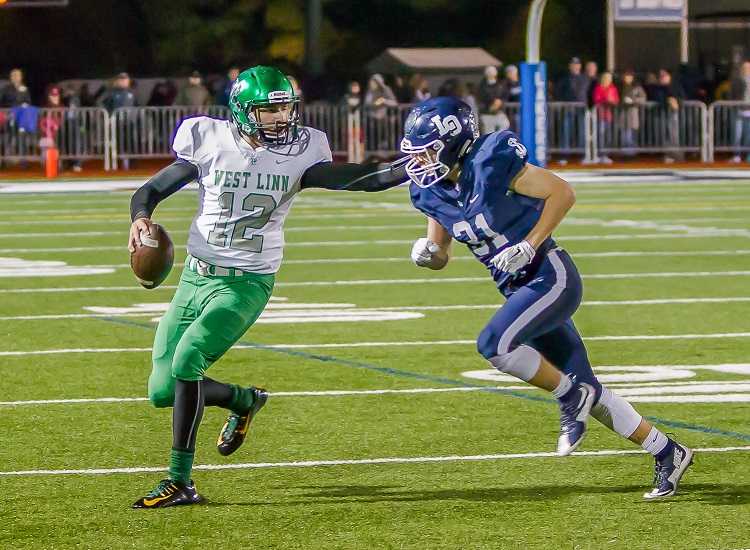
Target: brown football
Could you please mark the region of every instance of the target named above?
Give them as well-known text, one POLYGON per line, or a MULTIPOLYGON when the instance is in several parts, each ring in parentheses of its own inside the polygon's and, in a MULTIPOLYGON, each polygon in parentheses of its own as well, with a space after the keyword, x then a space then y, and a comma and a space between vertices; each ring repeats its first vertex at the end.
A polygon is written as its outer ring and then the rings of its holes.
POLYGON ((163 227, 153 223, 150 236, 141 232, 141 246, 137 246, 135 251, 131 255, 131 267, 138 281, 144 288, 151 289, 158 287, 167 277, 174 263, 174 250, 172 241, 163 227))

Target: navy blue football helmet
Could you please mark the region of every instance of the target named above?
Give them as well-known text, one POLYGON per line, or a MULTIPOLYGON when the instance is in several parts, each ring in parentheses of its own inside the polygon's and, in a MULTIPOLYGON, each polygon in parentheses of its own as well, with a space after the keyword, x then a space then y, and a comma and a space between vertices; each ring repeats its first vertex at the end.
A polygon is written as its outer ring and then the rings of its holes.
POLYGON ((467 152, 479 133, 474 115, 469 105, 455 97, 436 97, 421 102, 412 109, 405 122, 404 135, 399 149, 412 157, 406 165, 407 173, 417 186, 426 188, 445 178, 455 165, 467 152))

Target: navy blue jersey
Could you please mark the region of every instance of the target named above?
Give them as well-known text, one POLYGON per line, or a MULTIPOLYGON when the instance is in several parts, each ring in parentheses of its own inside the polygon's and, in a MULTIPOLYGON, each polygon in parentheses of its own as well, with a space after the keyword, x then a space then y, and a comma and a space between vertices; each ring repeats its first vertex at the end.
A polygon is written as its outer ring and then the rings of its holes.
MULTIPOLYGON (((543 200, 517 194, 510 190, 510 185, 527 165, 527 151, 515 134, 509 131, 501 131, 479 137, 462 163, 460 176, 456 186, 444 181, 423 189, 412 182, 410 188, 411 200, 415 207, 440 224, 458 241, 466 244, 488 269, 500 288, 511 278, 509 274, 497 270, 490 261, 498 252, 523 240, 537 223, 544 205, 543 200)), ((550 240, 543 245, 545 249, 555 244, 550 240)))

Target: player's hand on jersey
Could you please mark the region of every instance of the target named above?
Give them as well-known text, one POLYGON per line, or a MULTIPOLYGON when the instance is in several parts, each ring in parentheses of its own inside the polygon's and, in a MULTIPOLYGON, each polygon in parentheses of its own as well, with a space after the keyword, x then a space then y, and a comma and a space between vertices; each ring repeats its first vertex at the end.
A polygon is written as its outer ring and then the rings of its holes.
POLYGON ((535 255, 536 251, 532 245, 526 241, 522 241, 517 244, 509 247, 503 250, 491 259, 491 263, 499 270, 512 274, 514 274, 532 261, 535 255))
POLYGON ((132 254, 137 249, 135 248, 141 246, 141 233, 143 233, 147 236, 151 237, 151 229, 152 223, 149 218, 137 218, 131 225, 128 243, 128 249, 132 254))
POLYGON ((433 260, 433 254, 439 251, 440 247, 435 243, 426 238, 419 238, 412 247, 411 256, 412 261, 418 266, 425 267, 429 267, 433 260))

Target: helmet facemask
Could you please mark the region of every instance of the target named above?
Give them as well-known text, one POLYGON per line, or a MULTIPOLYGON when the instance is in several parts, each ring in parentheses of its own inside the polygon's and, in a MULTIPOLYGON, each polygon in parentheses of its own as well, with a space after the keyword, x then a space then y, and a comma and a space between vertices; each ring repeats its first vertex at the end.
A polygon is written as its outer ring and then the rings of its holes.
POLYGON ((411 156, 405 167, 407 173, 413 182, 418 186, 422 188, 427 188, 444 179, 450 172, 452 168, 440 160, 441 153, 445 148, 445 144, 442 140, 438 139, 421 146, 413 146, 409 140, 404 138, 401 143, 400 148, 402 152, 411 156))
POLYGON ((288 103, 288 115, 286 120, 277 120, 271 123, 264 124, 260 122, 262 115, 260 111, 265 108, 268 108, 271 104, 265 105, 251 106, 246 113, 255 134, 260 141, 267 145, 285 145, 290 144, 297 139, 299 120, 299 101, 293 101, 288 103))
POLYGON ((233 120, 241 133, 254 138, 268 146, 276 146, 292 144, 297 138, 300 117, 299 108, 299 98, 284 91, 269 92, 267 101, 257 102, 253 101, 237 105, 246 119, 244 123, 233 114, 233 120), (286 120, 278 120, 268 123, 260 122, 264 118, 261 110, 277 108, 284 105, 288 106, 288 115, 286 120))

